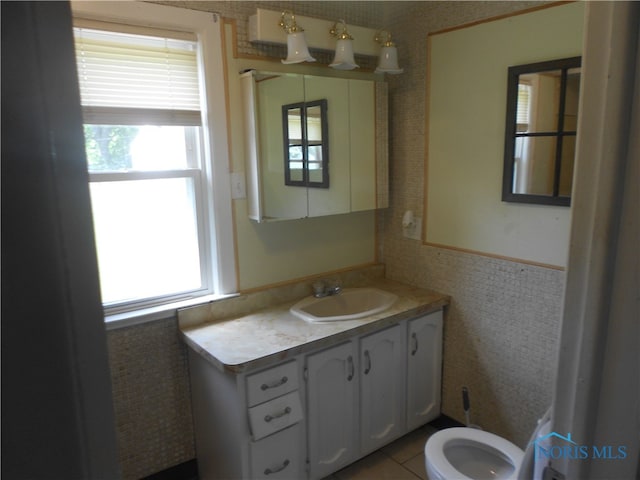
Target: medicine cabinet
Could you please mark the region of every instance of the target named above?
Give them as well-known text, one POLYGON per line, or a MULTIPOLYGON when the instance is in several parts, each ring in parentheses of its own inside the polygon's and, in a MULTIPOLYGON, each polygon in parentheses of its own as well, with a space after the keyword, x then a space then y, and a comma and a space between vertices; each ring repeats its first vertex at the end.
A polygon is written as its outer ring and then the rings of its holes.
POLYGON ((377 81, 251 70, 240 75, 244 100, 244 108, 248 214, 251 219, 260 222, 340 214, 388 207, 388 147, 387 94, 386 83, 377 81))

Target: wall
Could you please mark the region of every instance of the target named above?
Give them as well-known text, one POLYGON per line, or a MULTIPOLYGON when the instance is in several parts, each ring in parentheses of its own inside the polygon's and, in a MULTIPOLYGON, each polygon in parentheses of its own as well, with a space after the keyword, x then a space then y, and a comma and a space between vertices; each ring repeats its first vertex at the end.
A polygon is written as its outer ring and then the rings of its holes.
POLYGON ((472 421, 525 447, 537 420, 551 403, 565 275, 563 271, 425 245, 402 236, 401 222, 404 211, 411 208, 419 218, 423 216, 424 185, 422 176, 425 154, 425 79, 427 75, 427 33, 539 5, 535 2, 412 2, 399 12, 392 8, 385 14, 399 49, 401 66, 406 70, 402 76, 390 77, 391 121, 391 208, 384 213, 383 240, 387 277, 439 291, 452 296, 452 303, 445 322, 443 389, 443 413, 464 422, 461 395, 462 385, 470 388, 472 421))

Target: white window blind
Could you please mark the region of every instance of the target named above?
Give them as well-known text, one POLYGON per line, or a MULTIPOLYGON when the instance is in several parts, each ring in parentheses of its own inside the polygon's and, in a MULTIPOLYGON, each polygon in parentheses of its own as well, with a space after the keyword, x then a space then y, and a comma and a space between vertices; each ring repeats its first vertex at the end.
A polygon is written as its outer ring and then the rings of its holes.
POLYGON ((151 119, 162 124, 200 125, 200 92, 198 79, 197 42, 188 40, 110 32, 76 26, 75 31, 77 64, 82 104, 85 112, 85 122, 113 123, 114 116, 134 124, 151 119))

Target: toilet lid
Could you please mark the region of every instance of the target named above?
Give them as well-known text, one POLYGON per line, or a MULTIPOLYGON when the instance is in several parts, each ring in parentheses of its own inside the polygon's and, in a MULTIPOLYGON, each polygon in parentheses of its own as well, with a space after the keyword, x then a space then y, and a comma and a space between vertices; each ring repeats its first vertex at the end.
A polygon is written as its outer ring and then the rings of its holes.
POLYGON ((474 480, 463 474, 449 462, 444 453, 445 445, 460 444, 471 444, 476 443, 480 446, 484 445, 489 446, 499 451, 511 462, 514 467, 513 478, 515 478, 519 466, 524 455, 523 450, 507 440, 494 434, 480 430, 466 427, 456 427, 439 431, 430 437, 425 446, 425 456, 432 468, 436 471, 444 478, 449 479, 474 480))

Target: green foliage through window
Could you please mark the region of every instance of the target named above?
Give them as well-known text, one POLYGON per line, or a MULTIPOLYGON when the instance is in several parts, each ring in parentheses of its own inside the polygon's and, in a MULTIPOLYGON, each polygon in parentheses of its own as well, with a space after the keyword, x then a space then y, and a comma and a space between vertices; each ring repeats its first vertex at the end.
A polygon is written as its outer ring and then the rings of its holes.
POLYGON ((132 169, 131 144, 138 134, 140 127, 132 126, 88 125, 84 125, 84 132, 88 167, 90 171, 117 171, 132 169))

